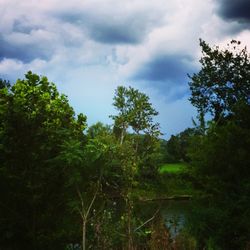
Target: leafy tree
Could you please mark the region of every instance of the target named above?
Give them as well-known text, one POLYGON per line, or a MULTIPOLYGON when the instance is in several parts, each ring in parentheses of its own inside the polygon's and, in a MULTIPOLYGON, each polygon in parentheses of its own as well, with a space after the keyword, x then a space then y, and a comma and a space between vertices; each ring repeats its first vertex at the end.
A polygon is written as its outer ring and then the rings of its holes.
POLYGON ((164 158, 166 163, 167 162, 177 162, 182 161, 189 162, 190 160, 189 156, 188 155, 188 149, 192 139, 195 135, 199 133, 196 128, 188 128, 176 135, 172 135, 170 138, 163 147, 164 147, 164 151, 162 152, 165 156, 164 158))
POLYGON ((221 50, 217 47, 213 49, 203 41, 200 42, 203 50, 203 56, 201 60, 202 68, 198 74, 194 74, 190 86, 192 93, 191 102, 197 107, 200 114, 211 113, 213 118, 205 132, 195 136, 190 151, 193 169, 193 175, 196 187, 201 191, 201 195, 197 199, 192 221, 193 231, 199 241, 200 247, 209 246, 215 249, 246 249, 250 241, 249 222, 248 218, 250 214, 249 205, 250 180, 249 169, 250 159, 249 155, 250 145, 250 114, 249 91, 249 75, 250 57, 246 49, 238 50, 239 42, 233 41, 230 43, 235 46, 230 50, 221 50))
POLYGON ((249 204, 250 180, 249 169, 250 159, 249 155, 250 145, 250 111, 249 106, 240 106, 236 116, 229 122, 224 125, 218 126, 211 124, 205 137, 196 137, 195 146, 191 153, 192 158, 193 174, 196 185, 202 193, 202 197, 198 198, 197 202, 197 206, 194 212, 194 231, 201 244, 210 237, 210 244, 213 240, 214 245, 223 249, 244 249, 249 241, 250 230, 249 232, 250 224, 248 218, 250 215, 249 204))
POLYGON ((139 159, 138 170, 137 178, 139 182, 143 182, 146 184, 149 182, 156 181, 158 177, 158 169, 159 165, 163 163, 162 161, 161 146, 160 141, 159 139, 148 134, 144 134, 146 135, 141 135, 139 136, 138 145, 138 150, 137 154, 139 155, 139 159))
POLYGON ((154 109, 149 101, 149 97, 143 93, 140 92, 132 87, 126 88, 122 86, 119 86, 116 91, 113 104, 118 111, 118 115, 111 116, 115 122, 115 128, 119 129, 120 133, 120 141, 122 145, 124 138, 128 128, 131 127, 138 136, 140 132, 149 133, 158 137, 160 133, 159 130, 159 124, 153 121, 154 116, 158 115, 158 112, 154 109))
POLYGON ((6 88, 4 87, 10 88, 10 86, 11 86, 9 81, 5 80, 4 80, 0 78, 0 89, 6 88))
POLYGON ((69 196, 67 202, 72 212, 79 215, 81 221, 82 227, 82 249, 86 249, 87 243, 87 231, 88 225, 90 218, 93 214, 93 209, 98 207, 96 204, 98 197, 102 196, 101 192, 102 180, 102 174, 103 168, 102 161, 102 157, 106 150, 106 145, 102 143, 96 139, 89 139, 85 145, 81 145, 83 144, 77 140, 73 140, 64 144, 60 153, 58 157, 59 162, 65 166, 67 170, 67 174, 66 185, 68 189, 69 196))
POLYGON ((240 101, 245 103, 249 103, 250 93, 250 57, 246 47, 242 49, 240 47, 240 42, 233 40, 231 42, 226 49, 220 49, 217 45, 215 48, 211 48, 205 41, 200 40, 200 47, 201 45, 203 55, 200 61, 202 68, 198 73, 190 77, 191 81, 189 84, 192 95, 190 99, 192 104, 197 108, 199 112, 204 114, 208 112, 212 114, 213 119, 217 121, 221 117, 229 115, 233 112, 233 108, 234 104, 240 101))
POLYGON ((114 128, 114 132, 120 140, 121 145, 124 141, 125 135, 129 128, 135 133, 127 135, 127 140, 134 146, 135 150, 135 154, 137 158, 137 166, 139 171, 136 172, 141 176, 139 177, 154 176, 154 178, 157 173, 157 167, 159 156, 159 145, 158 137, 160 134, 159 128, 159 124, 154 122, 154 118, 158 113, 152 106, 152 105, 149 101, 149 97, 146 95, 131 87, 127 88, 119 86, 116 91, 113 104, 118 111, 118 114, 111 116, 115 120, 114 128))
POLYGON ((9 89, 5 87, 0 90, 0 136, 1 164, 0 169, 1 175, 1 179, 0 232, 0 244, 1 248, 21 249, 62 249, 65 245, 68 239, 63 227, 64 220, 62 220, 66 212, 66 202, 64 196, 65 188, 65 176, 63 166, 55 165, 53 160, 60 152, 61 146, 66 140, 76 138, 80 139, 84 137, 82 132, 85 127, 85 118, 82 114, 76 118, 73 110, 68 103, 66 96, 59 94, 54 84, 49 82, 46 77, 41 77, 29 71, 25 76, 24 80, 17 80, 16 84, 9 89))
POLYGON ((127 238, 126 239, 128 249, 133 249, 135 245, 135 233, 132 231, 135 226, 137 217, 134 216, 132 193, 133 195, 133 188, 137 185, 138 177, 155 177, 157 170, 157 152, 158 136, 160 135, 159 124, 154 122, 154 118, 158 113, 152 106, 148 96, 130 87, 126 88, 121 86, 117 88, 113 104, 118 111, 118 115, 111 116, 114 120, 114 133, 119 138, 120 146, 115 148, 117 149, 116 157, 113 157, 119 165, 123 168, 122 175, 125 181, 123 183, 121 191, 122 197, 125 202, 125 210, 123 215, 127 238), (128 129, 131 129, 134 133, 127 134, 128 129))
POLYGON ((166 147, 166 152, 168 156, 167 162, 179 162, 181 160, 180 145, 179 139, 178 136, 175 136, 173 134, 167 142, 166 147))
MULTIPOLYGON (((130 205, 129 195, 133 184, 135 172, 137 168, 134 148, 132 143, 127 140, 122 144, 117 141, 110 128, 100 123, 97 123, 88 128, 86 144, 82 145, 77 139, 70 142, 66 141, 57 159, 57 163, 65 166, 67 171, 68 200, 69 207, 74 215, 78 216, 78 221, 81 221, 82 248, 86 249, 94 244, 97 249, 109 246, 113 246, 115 241, 120 248, 126 244, 126 239, 131 239, 132 232, 131 230, 127 237, 120 239, 117 238, 117 234, 111 234, 112 230, 106 223, 116 224, 119 229, 119 233, 123 233, 127 234, 129 228, 131 229, 131 222, 128 220, 132 218, 130 205), (119 197, 123 204, 128 204, 119 206, 118 210, 113 206, 112 198, 119 197), (113 219, 109 213, 115 213, 124 216, 123 224, 117 216, 113 219), (99 244, 94 243, 95 239, 99 244)), ((79 233, 76 233, 79 243, 79 233)))
POLYGON ((152 108, 147 96, 134 89, 121 88, 121 103, 125 101, 118 115, 114 116, 115 124, 113 132, 109 126, 98 123, 89 127, 85 134, 83 132, 86 128, 86 117, 81 114, 76 116, 65 95, 60 95, 54 84, 49 82, 47 78, 28 72, 23 80, 18 80, 13 86, 9 86, 7 82, 3 82, 0 89, 0 185, 1 200, 0 205, 0 248, 7 249, 62 249, 76 245, 82 241, 82 249, 89 247, 100 249, 115 247, 120 248, 126 246, 129 250, 136 246, 138 237, 143 238, 140 231, 132 231, 138 227, 139 217, 134 215, 133 188, 137 185, 138 166, 147 166, 154 167, 159 130, 158 125, 153 123, 153 117, 158 113, 152 108), (113 198, 119 196, 121 204, 115 208, 113 198), (137 134, 126 134, 129 127, 137 134), (124 135, 118 134, 118 141, 115 126, 124 135), (118 226, 112 228, 108 224, 118 226))
POLYGON ((111 134, 112 134, 112 130, 110 126, 102 124, 101 122, 96 122, 98 123, 94 124, 88 128, 87 133, 87 137, 92 139, 96 138, 100 139, 103 138, 103 139, 111 134))

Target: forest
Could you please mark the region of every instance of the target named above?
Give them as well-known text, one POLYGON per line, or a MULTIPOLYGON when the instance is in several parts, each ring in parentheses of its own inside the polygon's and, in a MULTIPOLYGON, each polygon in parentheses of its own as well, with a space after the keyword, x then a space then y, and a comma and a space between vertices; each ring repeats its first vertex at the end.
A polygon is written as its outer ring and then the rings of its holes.
POLYGON ((217 46, 213 47, 204 41, 200 40, 202 55, 200 62, 200 70, 196 73, 189 72, 190 101, 197 110, 198 117, 193 118, 194 126, 172 136, 167 140, 162 138, 160 126, 155 120, 158 114, 147 95, 131 87, 119 86, 114 92, 113 103, 116 113, 109 115, 114 124, 106 125, 101 122, 88 126, 85 114, 76 114, 65 95, 58 92, 55 84, 51 82, 44 76, 40 76, 30 71, 25 74, 24 79, 18 79, 14 84, 6 79, 0 79, 0 249, 6 250, 31 249, 41 250, 46 249, 84 250, 89 249, 126 249, 130 250, 143 249, 209 249, 220 250, 250 249, 250 91, 250 55, 246 47, 242 47, 240 42, 233 40, 224 50, 217 46), (162 213, 173 203, 188 205, 188 211, 181 221, 170 212, 162 213))

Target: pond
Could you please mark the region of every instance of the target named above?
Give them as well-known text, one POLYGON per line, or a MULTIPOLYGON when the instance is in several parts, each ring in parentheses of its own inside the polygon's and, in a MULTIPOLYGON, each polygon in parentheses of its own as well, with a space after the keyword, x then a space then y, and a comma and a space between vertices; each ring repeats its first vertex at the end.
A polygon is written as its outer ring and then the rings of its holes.
POLYGON ((180 231, 180 230, 184 228, 188 214, 189 212, 190 214, 190 201, 186 200, 185 201, 177 200, 173 200, 169 201, 163 202, 160 212, 165 224, 169 230, 172 237, 175 237, 180 231))
POLYGON ((159 210, 159 213, 163 220, 172 238, 176 237, 180 231, 184 228, 187 218, 187 217, 191 210, 191 204, 190 200, 167 200, 165 201, 149 201, 138 204, 138 212, 145 217, 148 216, 148 217, 153 216, 155 212, 159 210))

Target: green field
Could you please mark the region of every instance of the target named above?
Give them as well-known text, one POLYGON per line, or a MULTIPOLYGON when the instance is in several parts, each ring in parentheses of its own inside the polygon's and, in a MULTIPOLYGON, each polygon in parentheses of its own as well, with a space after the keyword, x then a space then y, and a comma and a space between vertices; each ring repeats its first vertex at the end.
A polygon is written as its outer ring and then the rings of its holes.
POLYGON ((182 172, 187 168, 187 164, 185 163, 167 163, 169 164, 165 164, 160 167, 159 172, 162 173, 178 173, 182 172))

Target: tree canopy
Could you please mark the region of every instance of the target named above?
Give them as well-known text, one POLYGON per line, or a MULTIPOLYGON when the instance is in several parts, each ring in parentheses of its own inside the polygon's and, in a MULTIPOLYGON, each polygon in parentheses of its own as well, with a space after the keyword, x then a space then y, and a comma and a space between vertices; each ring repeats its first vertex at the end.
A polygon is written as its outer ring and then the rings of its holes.
POLYGON ((235 104, 240 102, 249 104, 250 100, 250 56, 246 47, 241 48, 241 43, 238 41, 232 40, 230 44, 224 49, 219 48, 219 46, 212 48, 204 41, 200 39, 200 44, 203 56, 200 60, 201 66, 201 70, 190 77, 191 81, 189 84, 191 92, 190 102, 196 107, 200 113, 210 112, 214 120, 218 120, 221 117, 229 115, 234 112, 233 108, 235 104))
POLYGON ((120 134, 121 142, 122 143, 125 135, 128 128, 131 127, 136 134, 138 134, 141 132, 155 134, 157 137, 159 134, 159 124, 154 122, 153 118, 158 115, 158 112, 154 109, 149 101, 149 97, 146 95, 131 87, 127 88, 122 86, 119 86, 116 91, 113 104, 118 111, 118 115, 112 115, 111 117, 115 122, 115 128, 120 130, 120 134))
POLYGON ((250 95, 250 57, 246 48, 239 50, 240 42, 231 41, 232 49, 223 50, 218 47, 212 48, 204 41, 200 41, 203 53, 201 60, 202 68, 198 74, 194 74, 191 78, 190 88, 192 92, 191 101, 201 114, 208 112, 212 113, 212 121, 209 121, 205 133, 196 135, 193 139, 190 151, 191 163, 195 184, 201 192, 197 199, 197 203, 193 213, 193 231, 201 247, 208 246, 214 249, 246 249, 249 243, 250 227, 248 218, 250 212, 249 208, 250 178, 249 172, 250 160, 249 154, 250 148, 250 104, 249 99, 250 95))
POLYGON ((31 249, 141 249, 248 249, 250 242, 249 206, 250 202, 250 155, 250 57, 247 49, 242 47, 240 42, 232 41, 227 48, 212 47, 204 41, 200 40, 202 54, 200 71, 190 76, 191 103, 198 109, 199 124, 170 137, 168 141, 158 138, 161 134, 155 118, 158 114, 147 95, 134 88, 118 86, 112 101, 117 113, 110 116, 114 124, 108 125, 98 122, 88 127, 86 117, 82 114, 76 115, 66 96, 58 92, 56 85, 43 76, 28 72, 23 79, 18 79, 14 85, 0 78, 0 249, 31 249), (145 206, 143 195, 167 199, 184 198, 177 195, 184 191, 192 194, 192 208, 187 227, 175 237, 160 212, 159 204, 151 203, 154 213, 145 206), (163 163, 176 162, 181 165, 183 161, 188 164, 179 172, 162 174, 160 170, 163 163), (204 117, 208 112, 211 116, 209 122, 204 117))
POLYGON ((0 208, 1 220, 0 232, 1 232, 0 244, 7 248, 18 249, 24 249, 28 245, 30 249, 58 249, 59 245, 64 245, 67 240, 67 236, 63 233, 62 228, 64 221, 61 219, 66 211, 64 191, 65 192, 64 179, 65 181, 64 166, 54 164, 54 160, 58 155, 62 146, 66 140, 74 139, 82 140, 83 136, 83 130, 86 125, 86 118, 80 114, 77 118, 65 95, 60 95, 56 89, 56 86, 48 81, 46 77, 41 77, 29 71, 25 76, 24 80, 17 80, 16 84, 10 87, 0 88, 0 152, 1 162, 0 166, 1 204, 0 208))
POLYGON ((82 113, 76 116, 73 109, 69 104, 66 96, 58 92, 55 85, 45 77, 28 72, 23 80, 19 79, 11 86, 8 81, 0 80, 0 192, 1 196, 0 207, 0 248, 9 249, 64 249, 68 246, 82 245, 82 250, 98 241, 95 246, 99 249, 107 246, 120 248, 126 245, 132 248, 135 235, 142 239, 145 235, 138 232, 134 233, 132 227, 138 227, 138 219, 133 214, 132 190, 138 181, 138 174, 142 158, 146 161, 142 165, 146 170, 154 166, 155 158, 150 156, 156 151, 154 146, 157 139, 155 134, 151 134, 153 123, 152 117, 158 113, 152 108, 147 96, 134 89, 120 87, 118 92, 122 94, 115 97, 117 107, 120 113, 114 117, 115 123, 114 127, 122 128, 125 136, 129 125, 136 132, 138 137, 128 132, 126 137, 117 139, 117 135, 114 129, 99 122, 87 128, 86 118, 82 113), (121 238, 112 228, 112 224, 116 225, 120 232, 127 236, 121 238), (114 196, 119 198, 122 204, 115 208, 113 200, 114 196), (146 137, 139 136, 140 131, 148 132, 146 137), (120 214, 118 218, 112 213, 120 214), (119 103, 125 100, 124 104, 119 103))

